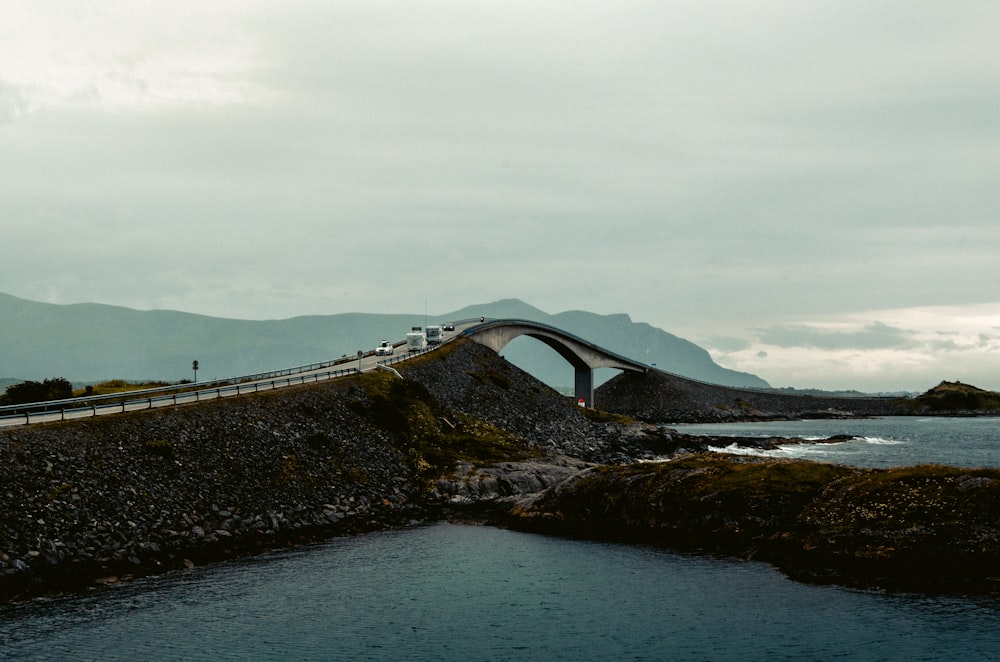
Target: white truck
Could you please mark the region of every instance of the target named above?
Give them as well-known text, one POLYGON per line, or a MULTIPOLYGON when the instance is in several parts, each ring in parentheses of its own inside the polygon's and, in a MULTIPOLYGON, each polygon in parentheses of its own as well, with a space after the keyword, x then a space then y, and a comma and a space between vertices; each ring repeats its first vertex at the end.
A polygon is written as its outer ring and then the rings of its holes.
POLYGON ((427 345, 427 336, 420 327, 412 327, 411 332, 406 334, 407 347, 410 352, 418 351, 426 349, 427 345))
POLYGON ((386 340, 382 340, 379 344, 375 349, 376 356, 393 355, 394 351, 393 345, 390 341, 386 340))
POLYGON ((442 342, 442 326, 432 325, 434 326, 427 326, 425 329, 426 340, 429 345, 436 345, 442 342))

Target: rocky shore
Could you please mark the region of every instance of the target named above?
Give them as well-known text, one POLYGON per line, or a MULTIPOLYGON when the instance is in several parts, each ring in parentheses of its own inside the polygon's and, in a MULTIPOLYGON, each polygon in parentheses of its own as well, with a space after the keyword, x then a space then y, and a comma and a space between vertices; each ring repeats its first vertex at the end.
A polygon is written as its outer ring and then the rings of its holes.
POLYGON ((821 397, 809 395, 792 395, 759 390, 746 390, 697 382, 666 373, 651 371, 644 374, 625 372, 599 387, 595 399, 604 409, 625 414, 639 420, 661 423, 707 423, 798 418, 841 418, 845 417, 909 415, 915 413, 905 400, 891 397, 821 397))
POLYGON ((0 430, 0 599, 17 599, 59 590, 71 590, 328 537, 455 515, 458 506, 471 513, 509 497, 537 492, 589 464, 649 456, 644 433, 588 420, 580 408, 486 350, 469 342, 401 365, 406 380, 384 373, 186 406, 0 430))
MULTIPOLYGON (((865 571, 868 565, 843 562, 855 550, 886 563, 919 555, 975 569, 982 580, 998 553, 998 520, 994 511, 1000 478, 990 472, 955 471, 947 476, 948 490, 917 481, 885 488, 909 495, 914 512, 938 513, 928 504, 944 502, 956 514, 942 530, 931 522, 892 528, 849 510, 821 510, 831 494, 856 508, 873 496, 861 488, 834 490, 849 474, 882 475, 838 468, 828 483, 812 485, 809 500, 799 487, 789 496, 787 474, 812 475, 813 463, 790 463, 775 469, 784 480, 762 473, 756 483, 711 479, 721 462, 744 468, 757 460, 702 453, 714 440, 683 435, 655 423, 668 399, 636 418, 581 408, 478 344, 460 341, 398 366, 400 377, 388 372, 192 405, 0 431, 0 599, 21 599, 58 591, 82 590, 144 574, 168 571, 334 536, 449 517, 473 519, 559 534, 641 540, 768 560, 803 578, 889 585, 888 575, 865 571), (692 495, 711 492, 711 482, 728 485, 723 496, 699 499, 692 495), (669 491, 700 475, 701 492, 669 491), (676 458, 666 465, 642 462, 665 457, 676 458), (654 467, 687 467, 683 475, 654 467), (948 546, 940 531, 961 542, 948 546)), ((692 419, 720 407, 707 396, 669 404, 692 419)), ((599 394, 621 410, 626 399, 621 384, 599 394)), ((633 382, 633 411, 641 407, 646 381, 633 382)), ((754 411, 775 413, 775 405, 747 399, 754 411)), ((796 401, 796 411, 826 407, 826 403, 796 401)), ((794 440, 775 440, 744 442, 783 444, 794 440)), ((880 493, 881 503, 896 497, 880 493)))
POLYGON ((1000 469, 969 470, 935 466, 925 466, 886 470, 863 470, 840 465, 713 454, 694 454, 671 462, 594 467, 582 475, 515 505, 506 521, 512 528, 567 536, 633 542, 770 562, 792 577, 805 581, 918 592, 1000 593, 1000 469))

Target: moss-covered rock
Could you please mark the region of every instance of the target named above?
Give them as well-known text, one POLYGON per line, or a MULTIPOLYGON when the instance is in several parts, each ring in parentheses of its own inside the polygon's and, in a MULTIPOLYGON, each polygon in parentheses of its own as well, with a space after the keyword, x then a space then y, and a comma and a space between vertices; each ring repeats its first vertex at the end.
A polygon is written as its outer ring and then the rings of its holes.
POLYGON ((712 454, 697 454, 674 462, 596 468, 514 509, 510 523, 514 527, 566 535, 642 542, 689 550, 701 550, 769 561, 797 578, 857 585, 921 590, 1000 591, 1000 470, 923 466, 885 470, 857 469, 839 465, 712 454))
POLYGON ((933 414, 960 413, 974 414, 979 413, 994 413, 1000 409, 1000 393, 989 391, 970 385, 957 382, 942 381, 940 384, 907 402, 908 409, 916 413, 929 413, 933 414))

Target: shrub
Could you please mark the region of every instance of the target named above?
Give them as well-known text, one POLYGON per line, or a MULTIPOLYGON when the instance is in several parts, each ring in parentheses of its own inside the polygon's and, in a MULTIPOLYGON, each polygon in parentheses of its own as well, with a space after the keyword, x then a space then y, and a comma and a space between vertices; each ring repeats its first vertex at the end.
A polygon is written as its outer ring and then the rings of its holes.
POLYGON ((0 404, 9 405, 24 404, 54 400, 66 399, 72 397, 73 389, 69 381, 62 377, 46 379, 42 382, 29 381, 9 386, 0 398, 0 404))
POLYGON ((174 456, 174 447, 170 441, 161 439, 155 439, 146 442, 145 447, 146 451, 153 455, 165 458, 166 459, 172 459, 174 456))

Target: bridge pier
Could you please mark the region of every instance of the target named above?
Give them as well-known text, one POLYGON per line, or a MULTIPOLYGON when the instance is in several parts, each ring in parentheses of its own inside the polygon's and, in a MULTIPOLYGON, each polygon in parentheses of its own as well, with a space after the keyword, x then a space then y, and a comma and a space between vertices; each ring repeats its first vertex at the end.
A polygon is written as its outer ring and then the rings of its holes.
POLYGON ((585 406, 589 408, 594 406, 593 400, 594 396, 593 375, 593 369, 585 367, 575 366, 575 396, 577 400, 583 399, 585 406))

